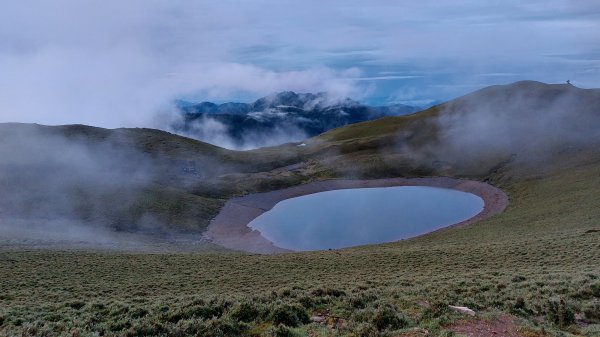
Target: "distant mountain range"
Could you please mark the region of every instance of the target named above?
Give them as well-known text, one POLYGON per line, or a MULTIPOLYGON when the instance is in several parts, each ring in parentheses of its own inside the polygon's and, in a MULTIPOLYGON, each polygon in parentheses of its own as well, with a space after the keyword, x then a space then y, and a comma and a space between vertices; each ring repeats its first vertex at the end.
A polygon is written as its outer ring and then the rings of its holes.
POLYGON ((417 107, 399 104, 384 106, 369 106, 347 98, 333 98, 325 93, 298 93, 287 91, 261 98, 252 103, 231 103, 218 104, 207 102, 195 104, 178 100, 177 107, 182 116, 170 125, 175 132, 224 147, 239 149, 244 149, 277 145, 288 142, 297 141, 317 135, 334 128, 349 124, 371 120, 387 116, 395 116, 409 114, 422 110, 417 107))

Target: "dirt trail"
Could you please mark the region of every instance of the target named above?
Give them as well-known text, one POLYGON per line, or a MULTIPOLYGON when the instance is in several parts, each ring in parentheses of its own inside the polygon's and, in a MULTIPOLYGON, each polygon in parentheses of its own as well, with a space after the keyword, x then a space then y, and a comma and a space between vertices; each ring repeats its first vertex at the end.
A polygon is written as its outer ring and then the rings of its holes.
POLYGON ((469 337, 481 337, 485 336, 504 337, 523 337, 524 335, 515 323, 515 320, 509 316, 504 315, 494 320, 488 321, 490 320, 475 319, 455 324, 449 329, 462 336, 469 337))
POLYGON ((250 228, 246 225, 260 215, 274 207, 280 201, 295 197, 332 190, 361 188, 403 186, 425 186, 447 188, 458 190, 474 194, 482 198, 484 202, 484 209, 478 214, 470 219, 451 226, 463 226, 500 213, 508 206, 508 197, 502 190, 482 182, 442 177, 432 177, 428 178, 396 178, 369 180, 332 180, 320 181, 269 192, 252 194, 241 197, 230 199, 215 218, 211 221, 205 235, 215 243, 228 248, 255 253, 276 253, 289 251, 276 246, 262 236, 259 232, 250 228))

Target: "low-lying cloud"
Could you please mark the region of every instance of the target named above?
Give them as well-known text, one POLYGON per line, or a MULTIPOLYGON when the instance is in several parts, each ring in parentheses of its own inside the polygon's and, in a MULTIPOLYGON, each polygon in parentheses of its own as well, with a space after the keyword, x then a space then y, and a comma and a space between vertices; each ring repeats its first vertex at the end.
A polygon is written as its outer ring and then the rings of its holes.
POLYGON ((487 158, 512 158, 521 163, 537 165, 559 153, 600 141, 600 111, 597 106, 600 101, 600 92, 591 90, 584 90, 567 85, 556 85, 552 86, 533 82, 523 82, 512 85, 487 88, 483 90, 463 97, 441 106, 439 117, 435 118, 434 122, 439 132, 435 145, 425 149, 441 160, 456 163, 485 163, 487 158))
POLYGON ((135 241, 134 234, 175 235, 182 233, 197 233, 205 226, 195 216, 198 207, 211 207, 205 201, 185 192, 188 184, 207 179, 226 171, 229 166, 197 153, 191 158, 185 156, 185 145, 176 157, 170 157, 168 147, 177 147, 176 138, 170 138, 172 143, 166 144, 166 153, 161 154, 160 144, 148 144, 155 150, 145 151, 135 145, 139 137, 149 137, 140 130, 120 130, 114 131, 78 126, 63 128, 32 125, 0 124, 0 185, 3 189, 0 198, 0 244, 9 241, 86 243, 119 246, 130 237, 135 241))
MULTIPOLYGON (((14 126, 12 131, 10 125, 2 125, 0 149, 0 183, 3 191, 0 197, 0 226, 4 232, 30 231, 39 233, 39 238, 44 238, 46 228, 49 232, 65 232, 67 237, 77 237, 76 233, 81 233, 81 238, 94 239, 93 233, 102 232, 102 228, 114 230, 118 227, 128 228, 137 230, 144 226, 155 226, 145 221, 131 221, 131 223, 114 218, 110 221, 109 210, 121 209, 121 213, 127 212, 126 205, 120 203, 135 197, 136 191, 150 182, 156 173, 148 157, 133 149, 117 149, 110 143, 87 144, 82 140, 70 139, 54 134, 32 125, 14 126)), ((98 240, 102 240, 102 236, 97 236, 98 240)))
POLYGON ((204 2, 145 0, 121 2, 61 0, 53 1, 25 0, 4 4, 0 16, 0 121, 35 122, 46 124, 83 123, 106 127, 129 126, 152 126, 154 114, 165 110, 174 98, 193 97, 199 100, 234 101, 242 97, 249 100, 283 90, 307 92, 327 91, 357 99, 381 96, 384 102, 402 88, 402 101, 443 100, 498 81, 507 83, 520 79, 533 78, 549 82, 571 80, 583 86, 598 85, 600 77, 598 41, 598 5, 591 2, 535 1, 525 4, 510 2, 490 4, 472 0, 448 3, 425 1, 396 3, 384 0, 365 3, 361 1, 335 1, 326 7, 314 0, 292 3, 263 0, 242 3, 229 1, 204 2), (508 76, 480 76, 501 73, 508 76))
POLYGON ((175 131, 179 134, 228 149, 237 150, 249 150, 264 147, 274 146, 287 143, 300 141, 309 137, 306 133, 295 125, 293 120, 273 127, 267 130, 242 130, 235 138, 231 134, 228 125, 210 116, 204 116, 201 118, 187 123, 185 131, 181 130, 175 131))

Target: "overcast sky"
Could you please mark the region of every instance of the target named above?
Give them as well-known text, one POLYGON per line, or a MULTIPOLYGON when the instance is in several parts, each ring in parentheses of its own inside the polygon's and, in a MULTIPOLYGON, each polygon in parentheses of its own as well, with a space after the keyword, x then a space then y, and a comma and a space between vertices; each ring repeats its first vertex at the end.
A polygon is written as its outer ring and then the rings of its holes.
POLYGON ((46 124, 83 123, 107 127, 152 125, 157 113, 168 108, 174 99, 226 101, 248 101, 273 92, 288 90, 307 92, 327 91, 371 103, 424 103, 449 99, 487 85, 529 79, 551 82, 571 81, 580 87, 600 87, 600 1, 591 0, 565 1, 552 0, 502 1, 463 0, 459 1, 326 1, 320 0, 286 1, 280 0, 226 1, 132 0, 128 1, 84 0, 20 0, 4 2, 0 11, 0 122, 34 122, 46 124))

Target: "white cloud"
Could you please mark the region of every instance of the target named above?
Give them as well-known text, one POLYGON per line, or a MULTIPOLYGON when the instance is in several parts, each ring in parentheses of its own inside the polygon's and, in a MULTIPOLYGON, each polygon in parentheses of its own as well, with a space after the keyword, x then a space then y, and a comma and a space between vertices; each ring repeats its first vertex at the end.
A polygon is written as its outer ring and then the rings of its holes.
POLYGON ((23 0, 4 4, 0 13, 0 121, 21 121, 47 123, 86 123, 104 126, 143 125, 171 99, 190 93, 208 99, 225 100, 242 91, 255 97, 283 90, 310 91, 329 91, 358 98, 377 93, 378 88, 404 80, 417 91, 425 91, 438 98, 463 93, 460 89, 480 84, 481 74, 515 73, 519 79, 528 78, 549 81, 569 79, 590 86, 600 84, 600 73, 587 71, 590 66, 577 60, 555 58, 548 55, 588 55, 599 58, 600 18, 598 5, 589 1, 575 2, 560 0, 519 2, 511 1, 493 3, 470 0, 442 2, 430 0, 406 2, 380 0, 368 2, 353 0, 322 2, 314 0, 295 2, 269 0, 235 1, 132 0, 127 2, 60 0, 55 1, 23 0), (392 77, 398 66, 429 78, 421 80, 392 77), (453 91, 435 91, 431 84, 448 85, 457 81, 453 91), (370 67, 380 67, 370 74, 370 67))

